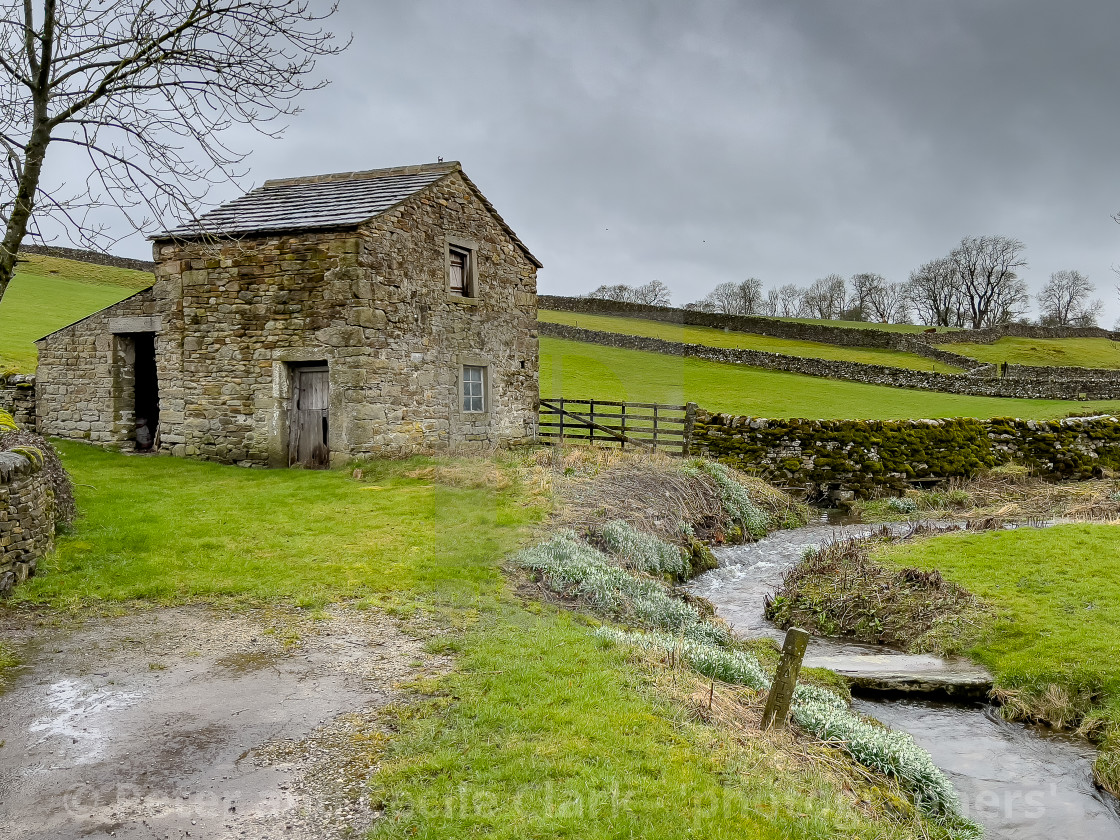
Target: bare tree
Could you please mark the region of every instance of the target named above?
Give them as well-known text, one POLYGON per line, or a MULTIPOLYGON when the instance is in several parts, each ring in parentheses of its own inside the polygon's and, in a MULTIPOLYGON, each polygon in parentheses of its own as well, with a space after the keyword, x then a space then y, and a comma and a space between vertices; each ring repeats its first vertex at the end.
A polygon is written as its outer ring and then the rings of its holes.
POLYGON ((0 179, 0 218, 5 228, 0 248, 0 299, 12 278, 17 252, 26 235, 39 235, 42 222, 50 217, 70 229, 77 240, 94 248, 110 241, 106 229, 90 221, 93 210, 115 205, 137 229, 191 217, 213 184, 237 179, 244 156, 222 141, 227 129, 244 123, 271 137, 282 131, 275 121, 298 112, 298 94, 325 84, 310 78, 316 59, 344 49, 320 24, 334 13, 334 6, 315 12, 302 0, 0 0, 0 151, 5 163, 0 179), (60 145, 75 147, 89 160, 87 180, 70 194, 44 187, 43 175, 49 148, 60 145))
POLYGON ((872 290, 867 298, 865 318, 883 323, 905 323, 909 321, 910 310, 909 289, 908 284, 902 283, 883 283, 872 290))
POLYGON ((958 327, 964 325, 964 305, 958 276, 952 261, 946 257, 927 262, 911 273, 907 286, 909 303, 916 311, 920 322, 930 326, 958 327))
POLYGON ((615 284, 611 285, 602 285, 587 294, 587 298, 591 298, 619 302, 634 302, 634 291, 632 287, 626 284, 615 284))
POLYGON ((866 272, 853 275, 850 279, 852 293, 849 302, 849 309, 857 316, 853 320, 863 320, 873 317, 871 301, 873 297, 880 295, 887 282, 883 276, 875 273, 866 272))
POLYGON ((671 293, 667 286, 659 280, 654 280, 640 286, 636 287, 625 284, 602 285, 589 293, 586 297, 612 301, 650 305, 667 306, 671 301, 671 293))
POLYGON ((708 308, 705 310, 725 314, 738 314, 739 292, 736 282, 726 281, 718 284, 706 295, 702 302, 708 308))
POLYGON ((1001 236, 965 237, 948 257, 958 278, 960 293, 971 325, 974 329, 1011 322, 1024 312, 1029 301, 1026 285, 1017 273, 1028 264, 1022 255, 1025 245, 1019 240, 1001 236))
POLYGON ((760 309, 761 314, 772 317, 779 315, 781 311, 781 292, 777 287, 769 289, 760 309))
POLYGON ((760 313, 763 306, 763 294, 762 281, 757 278, 749 278, 738 283, 729 281, 718 284, 704 299, 711 311, 735 315, 752 315, 760 313))
POLYGON ((831 274, 812 283, 805 293, 805 307, 811 317, 822 319, 834 319, 840 317, 847 307, 847 288, 845 279, 837 274, 831 274))
POLYGON ((648 305, 667 306, 671 304, 671 291, 661 280, 654 280, 633 289, 632 301, 636 303, 648 305))
POLYGON ((1090 301, 1089 297, 1095 291, 1095 287, 1084 274, 1075 270, 1063 270, 1052 273, 1049 280, 1036 295, 1040 313, 1040 322, 1045 326, 1095 326, 1103 308, 1103 300, 1090 301))
POLYGON ((806 313, 805 291, 794 284, 786 284, 778 288, 779 308, 776 314, 782 317, 804 317, 806 313))

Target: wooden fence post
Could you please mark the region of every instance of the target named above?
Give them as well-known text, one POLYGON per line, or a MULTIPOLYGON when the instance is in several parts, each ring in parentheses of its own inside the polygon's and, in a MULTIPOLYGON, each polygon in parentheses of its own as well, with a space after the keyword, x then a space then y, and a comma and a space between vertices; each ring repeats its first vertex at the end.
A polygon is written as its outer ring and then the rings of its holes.
MULTIPOLYGON (((621 434, 626 435, 627 426, 626 421, 626 411, 627 407, 624 401, 621 406, 620 430, 621 434)), ((620 443, 620 448, 624 449, 627 441, 623 440, 620 443)))
POLYGON ((784 642, 780 661, 773 680, 761 721, 761 729, 765 731, 773 727, 784 729, 810 634, 801 628, 790 628, 787 632, 784 642))
POLYGON ((682 445, 682 456, 687 457, 690 453, 691 442, 695 425, 697 406, 696 402, 687 402, 685 410, 685 418, 684 435, 682 445))
MULTIPOLYGON (((595 402, 592 398, 589 402, 589 418, 592 424, 595 422, 595 402)), ((593 445, 595 440, 595 430, 594 426, 589 426, 588 433, 588 440, 591 445, 593 445)))

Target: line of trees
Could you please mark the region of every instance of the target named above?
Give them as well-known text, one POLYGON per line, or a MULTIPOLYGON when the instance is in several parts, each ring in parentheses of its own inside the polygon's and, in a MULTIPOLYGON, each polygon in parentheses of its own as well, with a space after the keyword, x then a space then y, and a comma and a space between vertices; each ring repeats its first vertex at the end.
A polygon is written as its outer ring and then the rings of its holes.
MULTIPOLYGON (((833 273, 804 287, 788 284, 767 289, 759 278, 720 283, 702 299, 688 304, 684 308, 714 313, 893 323, 917 323, 929 326, 983 328, 1025 319, 1032 298, 1020 273, 1027 267, 1022 241, 1002 236, 966 236, 948 255, 929 261, 914 270, 906 281, 891 282, 878 273, 859 273, 847 278, 833 273)), ((1096 287, 1079 270, 1056 271, 1036 295, 1040 323, 1047 326, 1096 326, 1103 307, 1102 301, 1092 298, 1096 287)), ((598 287, 588 297, 657 305, 670 305, 669 289, 658 280, 635 288, 622 284, 598 287)))

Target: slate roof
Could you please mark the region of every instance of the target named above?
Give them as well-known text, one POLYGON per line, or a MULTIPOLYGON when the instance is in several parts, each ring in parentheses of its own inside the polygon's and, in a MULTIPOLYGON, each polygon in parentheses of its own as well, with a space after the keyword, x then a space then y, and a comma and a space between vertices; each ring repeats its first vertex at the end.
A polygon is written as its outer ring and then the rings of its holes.
POLYGON ((233 237, 272 232, 290 232, 353 228, 379 215, 457 170, 514 241, 537 267, 541 265, 461 169, 457 161, 430 164, 268 181, 262 186, 187 223, 153 237, 156 241, 172 239, 187 240, 208 237, 233 237))

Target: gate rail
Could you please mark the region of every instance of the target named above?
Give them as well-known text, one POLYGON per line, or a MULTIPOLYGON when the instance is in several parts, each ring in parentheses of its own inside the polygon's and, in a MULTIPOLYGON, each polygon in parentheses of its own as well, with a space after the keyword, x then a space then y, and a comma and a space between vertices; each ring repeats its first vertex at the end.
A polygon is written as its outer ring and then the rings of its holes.
POLYGON ((696 404, 678 405, 559 398, 541 400, 538 418, 538 435, 541 439, 559 442, 566 440, 597 445, 635 446, 662 450, 674 454, 687 455, 695 418, 696 404))

